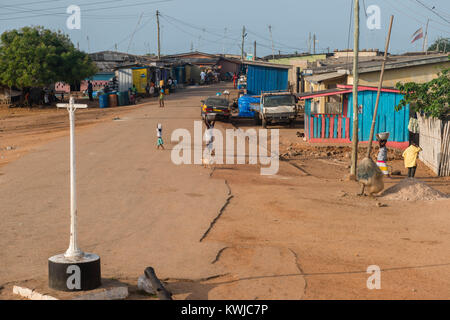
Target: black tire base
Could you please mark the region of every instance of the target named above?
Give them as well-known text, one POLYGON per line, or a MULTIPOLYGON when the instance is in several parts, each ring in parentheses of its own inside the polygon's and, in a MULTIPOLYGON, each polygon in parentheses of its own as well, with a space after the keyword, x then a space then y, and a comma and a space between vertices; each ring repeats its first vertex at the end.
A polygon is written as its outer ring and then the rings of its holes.
POLYGON ((94 254, 86 254, 81 259, 67 259, 62 254, 51 257, 48 261, 48 271, 49 287, 56 290, 63 291, 83 291, 97 289, 101 284, 101 274, 100 257, 94 254))

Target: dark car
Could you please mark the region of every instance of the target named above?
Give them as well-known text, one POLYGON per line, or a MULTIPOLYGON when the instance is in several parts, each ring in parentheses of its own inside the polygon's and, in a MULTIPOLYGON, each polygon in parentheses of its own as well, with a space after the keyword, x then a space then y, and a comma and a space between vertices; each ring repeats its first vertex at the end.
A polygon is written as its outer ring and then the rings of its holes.
POLYGON ((202 102, 201 111, 201 116, 203 120, 206 114, 215 114, 215 119, 229 121, 231 114, 229 103, 228 99, 217 96, 213 96, 201 101, 202 102))

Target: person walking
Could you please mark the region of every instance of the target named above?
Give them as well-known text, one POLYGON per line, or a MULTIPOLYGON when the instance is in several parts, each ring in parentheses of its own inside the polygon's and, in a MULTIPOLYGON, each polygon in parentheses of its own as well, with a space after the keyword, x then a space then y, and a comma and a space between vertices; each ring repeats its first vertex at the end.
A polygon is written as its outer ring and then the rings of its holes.
POLYGON ((387 165, 387 153, 388 151, 386 146, 387 140, 379 140, 379 151, 377 157, 377 165, 385 176, 389 177, 389 173, 387 165))
POLYGON ((408 170, 408 177, 410 178, 414 178, 417 166, 417 162, 418 154, 423 150, 414 142, 412 142, 410 146, 406 148, 402 155, 404 159, 404 164, 406 169, 407 168, 408 170))
POLYGON ((164 144, 162 137, 162 126, 159 122, 158 124, 157 127, 157 149, 161 148, 160 147, 164 150, 165 149, 163 144, 164 144))
POLYGON ((159 97, 159 101, 160 107, 164 107, 165 106, 164 104, 164 100, 165 92, 163 88, 161 88, 160 91, 159 97))
POLYGON ((236 73, 234 73, 233 76, 233 84, 235 90, 237 87, 237 80, 238 78, 236 73))
POLYGON ((212 156, 216 155, 215 154, 213 150, 214 136, 214 130, 215 120, 212 121, 208 120, 208 117, 205 117, 206 132, 205 133, 206 146, 208 151, 207 155, 208 159, 204 157, 204 162, 203 160, 204 165, 208 165, 209 166, 212 162, 212 156))
POLYGON ((145 88, 146 94, 148 96, 150 96, 150 84, 148 81, 145 88))
POLYGON ((93 86, 91 81, 88 81, 88 90, 89 100, 92 101, 93 101, 93 86))

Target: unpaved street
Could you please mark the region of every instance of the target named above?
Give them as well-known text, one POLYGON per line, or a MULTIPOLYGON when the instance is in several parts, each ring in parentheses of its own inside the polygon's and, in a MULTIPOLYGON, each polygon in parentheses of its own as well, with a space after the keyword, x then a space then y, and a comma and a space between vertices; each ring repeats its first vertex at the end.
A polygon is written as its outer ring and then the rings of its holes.
MULTIPOLYGON (((348 171, 344 163, 309 158, 280 162, 280 169, 277 175, 261 177, 259 165, 216 165, 211 170, 198 165, 173 165, 170 154, 175 144, 170 142, 170 135, 177 127, 193 131, 194 120, 200 120, 200 99, 215 93, 223 87, 215 85, 210 87, 192 87, 169 96, 165 108, 158 108, 156 100, 129 109, 126 113, 116 114, 95 125, 80 129, 77 133, 79 243, 82 250, 100 255, 102 263, 102 277, 121 281, 130 285, 131 299, 149 298, 136 292, 137 279, 147 266, 152 266, 174 294, 175 299, 448 299, 450 290, 450 200, 426 201, 390 201, 356 196, 358 185, 343 178, 348 171), (369 265, 378 265, 382 270, 381 290, 369 290, 365 284, 370 275, 365 272, 369 265), (166 150, 156 150, 156 123, 162 123, 166 150)), ((69 148, 66 128, 62 136, 39 144, 28 153, 0 168, 0 287, 0 299, 14 299, 11 288, 16 282, 28 280, 47 282, 47 257, 65 251, 68 245, 69 225, 69 148)), ((429 177, 425 169, 416 176, 443 192, 450 193, 448 180, 429 177)), ((297 129, 280 129, 282 147, 294 140, 297 129)), ((218 123, 219 129, 240 127, 236 124, 218 123)), ((386 184, 392 185, 404 177, 395 177, 386 184)))

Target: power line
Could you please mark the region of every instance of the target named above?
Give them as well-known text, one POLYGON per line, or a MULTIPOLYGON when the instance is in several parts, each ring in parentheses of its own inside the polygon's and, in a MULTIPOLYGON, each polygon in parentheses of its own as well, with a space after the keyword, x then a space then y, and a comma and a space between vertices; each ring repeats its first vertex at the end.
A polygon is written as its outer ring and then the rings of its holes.
MULTIPOLYGON (((425 15, 421 13, 417 13, 419 12, 413 10, 410 8, 409 8, 411 12, 412 12, 423 17, 428 20, 429 19, 429 20, 434 22, 447 28, 448 26, 447 24, 440 22, 442 21, 437 21, 433 19, 429 18, 430 17, 427 15, 425 15)), ((413 3, 416 4, 415 1, 416 0, 409 0, 413 3)))
MULTIPOLYGON (((392 3, 386 0, 385 0, 389 5, 390 6, 396 11, 407 16, 412 19, 418 22, 423 25, 426 24, 426 23, 420 20, 415 17, 410 15, 402 10, 401 10, 396 7, 392 5, 392 3)), ((445 30, 440 29, 430 25, 429 27, 438 31, 443 32, 449 34, 450 34, 450 32, 445 30)), ((433 20, 429 19, 431 20, 429 21, 435 21, 433 20)))
MULTIPOLYGON (((120 8, 134 6, 142 5, 146 5, 158 3, 164 3, 173 1, 175 0, 157 0, 159 1, 144 2, 129 4, 117 6, 96 8, 90 9, 89 8, 90 12, 92 11, 97 11, 102 10, 102 11, 110 9, 120 8)), ((64 13, 52 12, 53 13, 48 12, 50 13, 45 13, 27 16, 15 17, 5 18, 1 18, 0 20, 4 21, 7 20, 14 20, 28 18, 44 16, 55 15, 62 15, 66 16, 68 14, 64 13)), ((112 1, 102 1, 102 3, 106 3, 106 2, 110 3, 112 1)), ((99 5, 100 2, 95 3, 99 5)), ((119 1, 125 1, 123 0, 116 0, 119 1)))
POLYGON ((420 1, 419 0, 415 0, 415 1, 428 10, 432 12, 439 17, 445 21, 450 24, 450 21, 446 19, 439 14, 433 10, 434 8, 433 6, 433 9, 430 8, 424 4, 420 1))

